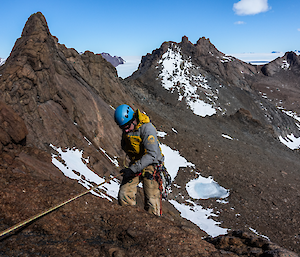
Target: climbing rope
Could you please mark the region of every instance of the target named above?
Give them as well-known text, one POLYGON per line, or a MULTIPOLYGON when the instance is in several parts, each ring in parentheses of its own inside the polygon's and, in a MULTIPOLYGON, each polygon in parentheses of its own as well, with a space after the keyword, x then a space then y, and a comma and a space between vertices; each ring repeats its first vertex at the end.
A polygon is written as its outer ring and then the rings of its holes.
POLYGON ((94 190, 104 184, 110 181, 114 178, 117 178, 122 175, 120 173, 118 176, 110 178, 110 179, 99 184, 79 194, 72 198, 57 205, 53 207, 29 218, 5 230, 0 233, 0 237, 1 237, 23 226, 45 215, 67 204, 74 200, 75 200, 88 193, 94 190))

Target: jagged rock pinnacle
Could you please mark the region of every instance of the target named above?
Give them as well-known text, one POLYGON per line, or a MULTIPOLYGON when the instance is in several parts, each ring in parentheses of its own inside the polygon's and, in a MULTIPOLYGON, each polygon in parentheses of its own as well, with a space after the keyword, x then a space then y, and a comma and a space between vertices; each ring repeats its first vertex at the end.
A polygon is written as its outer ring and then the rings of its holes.
POLYGON ((50 35, 50 32, 48 27, 47 22, 44 16, 41 12, 37 12, 37 13, 31 15, 27 21, 24 28, 22 33, 22 37, 30 36, 30 35, 34 34, 38 34, 42 32, 44 32, 50 35))

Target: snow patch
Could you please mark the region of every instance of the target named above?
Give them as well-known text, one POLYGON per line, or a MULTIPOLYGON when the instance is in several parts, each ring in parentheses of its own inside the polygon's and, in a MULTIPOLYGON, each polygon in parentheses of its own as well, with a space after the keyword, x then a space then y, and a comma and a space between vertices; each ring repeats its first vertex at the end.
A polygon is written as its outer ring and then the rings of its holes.
POLYGON ((184 59, 181 52, 181 48, 175 44, 171 44, 174 49, 169 48, 166 53, 163 54, 162 59, 158 61, 157 68, 161 65, 163 69, 159 75, 163 87, 173 93, 177 91, 179 101, 185 100, 188 107, 197 115, 202 117, 209 116, 216 114, 216 105, 212 99, 218 99, 217 92, 213 92, 212 88, 207 84, 207 79, 200 73, 199 68, 192 63, 191 57, 184 59), (206 95, 206 100, 201 99, 198 93, 198 89, 206 95))
POLYGON ((6 60, 5 58, 0 58, 0 66, 1 66, 5 64, 6 60))
POLYGON ((169 200, 170 203, 180 212, 182 217, 185 218, 189 220, 195 224, 209 235, 213 237, 226 234, 229 230, 224 228, 219 227, 220 223, 215 221, 214 220, 209 218, 209 217, 218 215, 214 214, 212 209, 205 209, 201 206, 194 204, 196 203, 190 202, 191 205, 181 204, 174 200, 169 200))
POLYGON ((234 60, 232 56, 226 55, 222 57, 223 58, 219 60, 223 63, 233 62, 232 61, 234 60))
POLYGON ((208 104, 201 100, 197 99, 188 103, 190 107, 196 115, 203 117, 207 116, 211 116, 215 114, 216 114, 216 110, 214 109, 212 105, 208 104))
MULTIPOLYGON (((279 136, 279 138, 280 142, 287 146, 289 148, 293 150, 300 149, 300 137, 297 138, 293 133, 291 133, 285 137, 279 136)), ((299 121, 300 123, 300 118, 298 114, 295 112, 290 110, 288 111, 284 109, 285 108, 281 106, 277 106, 277 108, 287 115, 291 117, 297 121, 295 123, 299 130, 300 130, 300 126, 299 121)))
MULTIPOLYGON (((78 181, 78 183, 89 189, 96 185, 103 183, 105 179, 99 176, 87 167, 86 163, 89 163, 89 158, 82 158, 83 151, 74 148, 62 150, 61 148, 58 148, 51 144, 50 146, 57 151, 57 154, 52 154, 52 163, 59 169, 60 169, 65 176, 78 181)), ((104 191, 96 190, 91 191, 91 193, 99 197, 105 198, 112 202, 112 197, 117 199, 119 186, 120 182, 112 176, 110 181, 101 185, 99 188, 104 191)))
POLYGON ((157 131, 157 135, 158 137, 165 138, 165 136, 169 135, 165 132, 157 131))
POLYGON ((293 150, 299 149, 300 147, 300 137, 297 138, 293 135, 295 134, 290 134, 283 138, 284 137, 280 136, 279 137, 280 142, 284 144, 289 148, 293 150))
POLYGON ((117 167, 119 167, 118 160, 117 162, 117 157, 116 156, 113 158, 109 156, 103 148, 99 147, 99 148, 104 155, 109 159, 112 164, 113 164, 117 167))
POLYGON ((224 134, 222 134, 222 137, 230 140, 233 140, 233 138, 228 135, 224 134))
MULTIPOLYGON (((86 137, 83 138, 88 142, 89 147, 91 144, 92 146, 92 144, 88 138, 86 137)), ((75 121, 74 124, 76 125, 78 124, 75 124, 75 121)))
POLYGON ((177 134, 178 133, 176 129, 172 128, 172 131, 177 134))
POLYGON ((219 203, 224 204, 228 204, 229 203, 228 199, 223 200, 225 199, 216 199, 216 202, 219 203))
POLYGON ((258 233, 256 230, 250 227, 249 226, 249 230, 253 232, 253 233, 266 239, 269 241, 270 241, 269 237, 263 235, 258 233))
MULTIPOLYGON (((223 234, 227 234, 227 229, 219 227, 219 223, 209 217, 218 215, 214 214, 212 209, 205 209, 201 206, 193 202, 192 199, 187 199, 184 203, 180 203, 175 200, 168 200, 181 214, 181 216, 189 220, 195 224, 209 235, 214 237, 223 234)), ((219 198, 225 198, 229 196, 229 191, 222 187, 217 184, 211 177, 207 178, 202 177, 200 173, 196 172, 199 176, 198 178, 187 183, 186 188, 188 192, 189 196, 195 199, 205 199, 218 197, 219 198)), ((165 165, 173 181, 178 173, 180 167, 196 167, 193 163, 188 162, 185 158, 180 155, 178 151, 174 150, 167 146, 163 144, 160 145, 165 158, 165 165)), ((182 200, 185 197, 179 193, 176 197, 181 197, 182 200)), ((179 188, 181 187, 176 184, 173 184, 174 187, 179 188)), ((224 203, 229 203, 224 200, 220 200, 224 203)))
POLYGON ((290 68, 290 64, 285 60, 283 60, 281 67, 282 69, 287 70, 290 68))
POLYGON ((165 156, 165 160, 164 163, 173 181, 177 175, 178 172, 180 167, 195 167, 195 165, 190 162, 189 162, 183 157, 179 154, 179 151, 171 149, 170 147, 164 144, 160 144, 161 149, 164 156, 165 156))
POLYGON ((300 122, 300 118, 298 114, 297 113, 290 110, 290 111, 285 110, 283 107, 277 107, 277 108, 287 115, 293 118, 299 122, 300 122))

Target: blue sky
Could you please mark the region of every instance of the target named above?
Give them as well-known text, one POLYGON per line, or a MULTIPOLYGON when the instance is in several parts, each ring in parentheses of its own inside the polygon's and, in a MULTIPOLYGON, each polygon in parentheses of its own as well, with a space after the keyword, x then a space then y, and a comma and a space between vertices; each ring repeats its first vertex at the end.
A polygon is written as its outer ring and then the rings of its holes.
POLYGON ((141 56, 150 53, 165 41, 180 42, 185 34, 194 45, 200 37, 210 38, 211 42, 221 51, 226 54, 255 52, 256 53, 268 53, 272 51, 278 51, 283 52, 295 50, 300 50, 300 20, 299 16, 300 6, 299 0, 213 0, 209 1, 195 0, 155 0, 151 1, 121 0, 88 0, 84 1, 72 0, 51 1, 29 0, 25 1, 17 0, 1 1, 0 28, 0 57, 5 58, 9 55, 17 38, 21 36, 22 30, 30 15, 39 11, 43 13, 46 18, 51 34, 58 37, 60 43, 64 44, 69 48, 74 48, 80 52, 87 50, 97 53, 105 52, 119 56, 141 56))

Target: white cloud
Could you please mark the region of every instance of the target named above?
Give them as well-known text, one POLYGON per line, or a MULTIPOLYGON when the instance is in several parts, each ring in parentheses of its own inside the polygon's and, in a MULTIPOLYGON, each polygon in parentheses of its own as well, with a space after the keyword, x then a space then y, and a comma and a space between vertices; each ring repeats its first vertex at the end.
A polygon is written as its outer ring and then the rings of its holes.
POLYGON ((234 2, 233 8, 234 12, 238 15, 254 15, 259 13, 268 11, 270 8, 268 5, 268 0, 240 0, 239 2, 235 3, 234 2))
POLYGON ((243 21, 238 21, 233 24, 239 25, 242 25, 246 23, 243 21))

